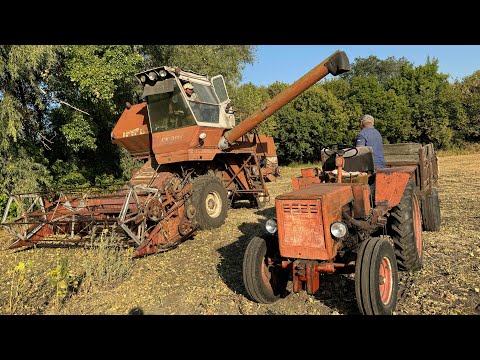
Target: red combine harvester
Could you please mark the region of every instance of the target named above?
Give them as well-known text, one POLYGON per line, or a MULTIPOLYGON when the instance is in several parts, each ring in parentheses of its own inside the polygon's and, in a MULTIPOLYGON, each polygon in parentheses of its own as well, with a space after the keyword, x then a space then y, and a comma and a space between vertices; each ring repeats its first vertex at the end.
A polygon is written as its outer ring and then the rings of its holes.
POLYGON ((247 246, 243 262, 243 276, 245 288, 252 299, 260 303, 273 303, 285 294, 288 282, 292 281, 293 292, 298 293, 304 288, 311 296, 319 290, 321 273, 354 273, 357 304, 362 314, 392 314, 397 304, 398 270, 415 271, 421 269, 423 260, 422 213, 424 218, 423 225, 425 230, 437 232, 440 228, 440 215, 436 185, 438 174, 437 159, 431 144, 423 147, 419 144, 398 144, 385 146, 387 168, 375 169, 373 163, 373 153, 370 147, 354 148, 339 144, 326 147, 321 152, 322 168, 301 169, 302 176, 291 179, 294 191, 275 197, 276 217, 268 220, 265 225, 267 233, 264 237, 254 237, 247 246))
POLYGON ((123 147, 133 156, 144 161, 143 166, 134 172, 128 185, 113 193, 79 190, 75 193, 37 194, 12 195, 8 202, 1 222, 16 238, 10 247, 31 246, 40 241, 51 239, 59 240, 59 234, 66 241, 78 241, 108 226, 118 225, 127 242, 135 247, 135 256, 141 256, 169 249, 189 237, 198 229, 218 228, 224 222, 230 204, 238 200, 247 200, 256 207, 262 207, 270 199, 265 181, 274 181, 279 171, 273 138, 258 135, 254 129, 257 125, 329 73, 336 75, 350 69, 345 53, 337 51, 236 126, 233 111, 223 77, 219 75, 212 78, 178 68, 166 66, 150 69, 135 75, 142 85, 146 102, 134 105, 128 104, 112 132, 112 141, 123 147), (184 87, 187 82, 193 86, 197 98, 188 97, 184 87))

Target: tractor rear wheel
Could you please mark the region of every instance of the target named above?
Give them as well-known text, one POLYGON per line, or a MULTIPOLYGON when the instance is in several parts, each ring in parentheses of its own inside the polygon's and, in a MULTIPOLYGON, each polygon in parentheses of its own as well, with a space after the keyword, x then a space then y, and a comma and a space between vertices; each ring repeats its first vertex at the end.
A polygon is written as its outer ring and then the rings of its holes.
POLYGON ((200 229, 211 229, 219 227, 223 224, 227 216, 229 204, 227 192, 223 183, 218 177, 210 175, 204 175, 195 179, 192 184, 192 199, 191 203, 195 206, 195 221, 200 229))
POLYGON ((441 219, 439 201, 438 189, 433 187, 427 193, 422 201, 423 230, 435 232, 440 231, 440 225, 441 219))
POLYGON ((422 224, 420 207, 418 199, 414 192, 415 184, 411 179, 407 184, 402 198, 399 204, 393 208, 388 219, 388 233, 392 238, 394 242, 395 252, 397 259, 398 269, 402 271, 416 271, 422 269, 423 253, 422 224))
POLYGON ((395 254, 393 246, 388 240, 380 238, 372 238, 362 242, 357 255, 355 267, 355 287, 357 303, 361 314, 366 315, 392 315, 397 303, 398 281, 398 273, 395 254))
POLYGON ((252 238, 245 251, 243 262, 243 277, 244 285, 249 296, 255 301, 259 303, 269 304, 277 301, 286 290, 289 275, 288 270, 282 268, 272 263, 272 258, 276 252, 273 248, 275 244, 268 242, 264 239, 259 237, 252 238))

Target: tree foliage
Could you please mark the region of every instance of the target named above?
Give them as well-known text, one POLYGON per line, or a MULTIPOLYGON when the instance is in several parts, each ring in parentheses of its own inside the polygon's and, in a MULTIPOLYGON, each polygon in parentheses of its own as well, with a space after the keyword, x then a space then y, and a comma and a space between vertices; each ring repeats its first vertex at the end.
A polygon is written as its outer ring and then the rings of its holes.
POLYGON ((319 161, 320 149, 325 145, 336 143, 343 143, 348 141, 349 133, 348 129, 349 121, 346 113, 343 108, 343 104, 329 91, 319 85, 315 85, 296 98, 289 104, 285 106, 277 112, 276 116, 277 122, 277 142, 279 146, 278 153, 279 158, 283 163, 296 162, 306 162, 319 161))
MULTIPOLYGON (((236 113, 236 122, 238 123, 246 119, 250 115, 262 107, 263 104, 270 100, 270 96, 267 88, 263 86, 258 87, 250 83, 241 85, 231 96, 231 97, 235 105, 236 113)), ((275 116, 271 116, 270 118, 258 125, 257 129, 260 134, 267 135, 274 135, 276 127, 275 116)))
MULTIPOLYGON (((278 81, 268 86, 240 85, 242 71, 246 64, 254 62, 256 46, 242 45, 0 45, 0 185, 0 199, 4 202, 6 193, 15 192, 29 192, 53 186, 86 186, 129 178, 133 167, 140 165, 127 152, 111 142, 110 133, 124 109, 125 102, 135 103, 142 101, 141 88, 133 75, 142 70, 163 65, 177 66, 211 76, 223 74, 239 122, 243 120, 289 85, 278 81)), ((467 142, 478 142, 480 137, 480 70, 454 84, 448 83, 447 75, 439 73, 438 60, 427 60, 426 64, 415 66, 404 58, 390 57, 383 60, 373 56, 355 59, 351 71, 336 78, 329 78, 313 86, 258 126, 259 133, 275 136, 280 162, 318 161, 320 146, 333 143, 353 144, 358 130, 358 119, 365 113, 373 115, 385 142, 433 142, 437 148, 444 148, 467 142)))
POLYGON ((475 72, 471 75, 464 78, 462 82, 454 84, 454 94, 458 94, 460 98, 461 104, 465 112, 465 121, 455 121, 454 125, 457 131, 457 137, 468 142, 480 142, 480 70, 475 72))
POLYGON ((390 85, 393 90, 399 95, 403 95, 408 101, 408 105, 411 110, 410 121, 417 133, 410 140, 424 143, 432 142, 437 147, 450 147, 454 132, 452 124, 457 116, 459 121, 463 121, 464 113, 459 108, 459 98, 452 96, 452 86, 448 81, 448 76, 438 72, 438 59, 429 60, 428 58, 426 64, 415 67, 412 65, 402 67, 401 71, 399 76, 391 80, 390 85))
POLYGON ((48 84, 52 77, 52 72, 58 65, 58 52, 54 46, 30 45, 19 46, 15 45, 2 45, 0 49, 0 161, 0 183, 3 184, 0 191, 5 192, 25 192, 32 191, 43 185, 49 184, 51 179, 49 174, 47 161, 42 150, 48 131, 48 98, 43 90, 48 84))
POLYGON ((403 57, 399 59, 392 57, 382 60, 375 56, 373 55, 366 58, 356 58, 352 65, 351 71, 344 73, 340 77, 350 82, 356 77, 361 76, 374 76, 384 86, 392 79, 398 77, 400 74, 402 67, 413 65, 407 59, 403 57))
POLYGON ((0 149, 1 167, 0 171, 1 193, 40 190, 52 184, 60 186, 85 186, 118 178, 129 179, 132 167, 139 166, 127 152, 112 144, 110 134, 124 108, 126 102, 134 103, 142 101, 140 87, 133 75, 149 67, 164 65, 179 66, 212 76, 222 73, 229 88, 233 91, 241 80, 241 72, 246 63, 252 63, 256 47, 244 45, 209 46, 205 45, 76 45, 29 46, 2 45, 0 49, 0 149))
MULTIPOLYGON (((362 114, 371 114, 375 119, 375 127, 381 132, 385 142, 391 143, 404 142, 412 138, 414 131, 409 121, 411 111, 405 97, 401 95, 397 95, 392 89, 386 90, 376 76, 358 76, 353 79, 350 87, 350 91, 348 95, 348 102, 350 106, 357 109, 361 109, 361 113, 355 112, 355 120, 359 119, 362 114)), ((352 124, 358 126, 358 120, 352 124)))

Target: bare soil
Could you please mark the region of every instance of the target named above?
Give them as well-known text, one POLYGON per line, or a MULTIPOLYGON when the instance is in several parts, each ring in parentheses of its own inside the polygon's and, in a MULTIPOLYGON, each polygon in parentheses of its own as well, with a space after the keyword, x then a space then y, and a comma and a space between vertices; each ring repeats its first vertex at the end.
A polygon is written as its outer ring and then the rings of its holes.
MULTIPOLYGON (((0 235, 0 314, 127 314, 138 307, 146 314, 270 314, 349 315, 358 314, 353 275, 321 275, 321 289, 313 296, 292 293, 272 305, 257 304, 249 299, 243 286, 242 275, 243 254, 249 241, 253 236, 262 234, 265 219, 274 215, 274 197, 291 190, 291 177, 300 174, 300 167, 283 167, 281 179, 268 185, 273 198, 265 209, 257 210, 242 206, 230 210, 226 223, 216 230, 199 231, 194 238, 167 252, 135 260, 130 276, 114 288, 86 289, 82 286, 62 303, 55 302, 55 289, 50 283, 50 271, 55 269, 59 258, 69 258, 69 271, 74 277, 81 273, 85 250, 79 247, 55 247, 39 246, 35 248, 6 250, 13 238, 3 230, 0 235), (13 271, 20 262, 28 263, 24 276, 23 287, 15 289, 20 274, 13 271)), ((424 268, 414 274, 400 273, 400 297, 396 314, 480 314, 480 190, 480 165, 477 154, 439 157, 440 182, 441 232, 424 232, 424 268)))

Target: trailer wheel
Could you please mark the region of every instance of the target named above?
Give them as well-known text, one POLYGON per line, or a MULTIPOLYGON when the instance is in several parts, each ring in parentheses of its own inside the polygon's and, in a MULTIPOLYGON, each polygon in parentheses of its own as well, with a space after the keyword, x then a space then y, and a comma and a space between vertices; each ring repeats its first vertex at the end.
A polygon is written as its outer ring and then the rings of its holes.
POLYGON ((272 264, 272 257, 275 253, 272 248, 273 244, 270 246, 265 239, 258 237, 253 237, 248 245, 244 255, 243 264, 243 277, 244 285, 249 296, 255 301, 259 303, 269 304, 277 301, 286 290, 289 274, 287 270, 272 264))
POLYGON ((398 272, 394 248, 388 240, 380 238, 372 238, 362 243, 358 252, 355 267, 355 287, 357 303, 361 314, 366 315, 391 315, 395 309, 398 299, 397 295, 398 289, 398 272))
POLYGON ((423 247, 422 228, 421 213, 418 199, 414 192, 414 182, 410 180, 407 184, 402 198, 399 204, 393 208, 388 219, 388 234, 393 238, 397 260, 398 269, 404 271, 416 271, 422 269, 423 253, 423 247))
POLYGON ((423 230, 435 232, 440 231, 441 216, 440 211, 438 189, 436 188, 432 188, 426 195, 422 202, 423 230))
POLYGON ((209 229, 216 228, 222 225, 226 218, 229 204, 227 192, 222 181, 217 177, 208 175, 204 175, 195 179, 192 184, 192 203, 195 208, 195 221, 200 229, 209 229))

